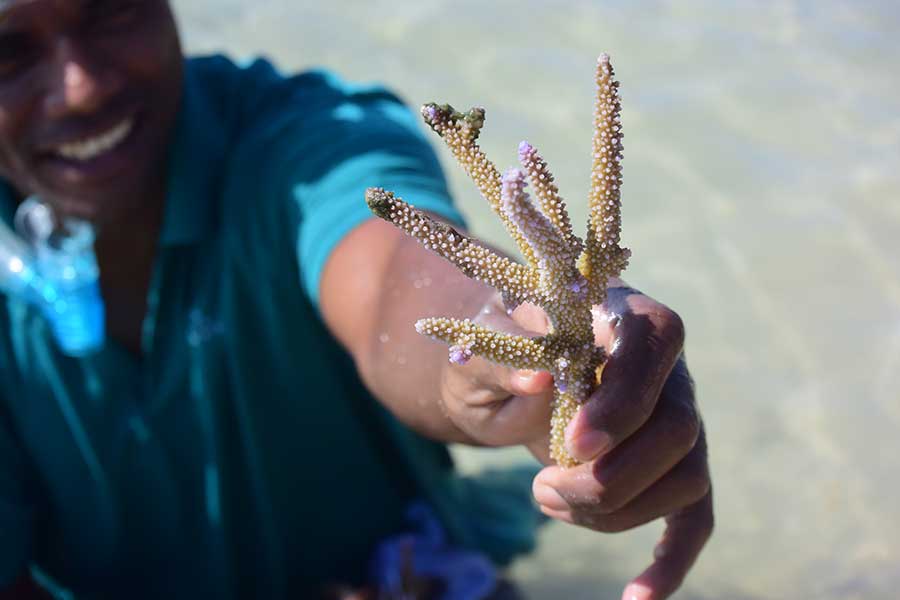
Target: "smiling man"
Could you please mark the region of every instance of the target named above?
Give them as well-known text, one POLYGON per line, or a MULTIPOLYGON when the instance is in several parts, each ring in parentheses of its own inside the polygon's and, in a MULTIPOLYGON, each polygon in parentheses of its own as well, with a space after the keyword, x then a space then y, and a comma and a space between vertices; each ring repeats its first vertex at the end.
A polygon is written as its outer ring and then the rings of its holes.
MULTIPOLYGON (((284 77, 262 60, 242 68, 221 57, 184 60, 169 5, 164 0, 0 0, 0 214, 8 224, 22 199, 37 194, 58 213, 93 223, 109 339, 100 353, 78 359, 61 354, 39 312, 15 296, 0 301, 0 598, 43 597, 33 575, 45 575, 82 598, 313 598, 331 581, 364 582, 368 560, 380 540, 409 529, 405 509, 416 500, 430 505, 453 542, 504 562, 530 547, 530 510, 485 512, 487 487, 456 477, 443 442, 527 446, 544 460, 552 388, 548 373, 515 372, 475 359, 463 367, 447 363, 446 349, 416 334, 411 323, 428 314, 490 317, 495 328, 541 330, 542 314, 526 306, 507 319, 494 294, 369 213, 362 194, 368 186, 388 187, 431 213, 459 222, 435 157, 400 100, 382 88, 350 86, 326 71, 284 77), (415 274, 427 273, 432 285, 414 286, 415 274)), ((610 383, 594 395, 569 430, 569 448, 585 464, 567 471, 549 465, 534 480, 534 499, 554 518, 602 531, 621 531, 664 516, 669 525, 651 566, 626 588, 625 598, 665 598, 680 584, 712 530, 712 511, 704 436, 681 351, 684 331, 676 314, 647 297, 613 282, 610 301, 598 310, 598 343, 615 348, 604 375, 610 383)))

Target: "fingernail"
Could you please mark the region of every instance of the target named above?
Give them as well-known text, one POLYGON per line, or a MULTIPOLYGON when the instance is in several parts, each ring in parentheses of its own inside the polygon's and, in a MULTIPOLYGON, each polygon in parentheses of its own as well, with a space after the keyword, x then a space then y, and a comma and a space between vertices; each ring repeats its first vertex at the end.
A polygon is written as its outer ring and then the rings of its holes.
POLYGON ((530 384, 536 372, 531 370, 519 370, 516 374, 517 381, 519 385, 524 387, 530 384))
POLYGON ((643 585, 635 583, 630 583, 625 589, 621 600, 646 600, 651 597, 652 590, 643 585))
POLYGON ((553 487, 542 483, 535 482, 533 491, 535 499, 539 504, 552 510, 562 511, 568 509, 569 505, 553 487))
POLYGON ((574 436, 566 435, 567 442, 566 443, 568 451, 576 458, 583 461, 590 460, 609 449, 612 444, 612 439, 610 435, 603 431, 597 430, 589 430, 574 436))
POLYGON ((514 384, 520 395, 530 395, 542 392, 548 385, 547 381, 549 375, 540 371, 526 370, 519 370, 514 377, 514 384))

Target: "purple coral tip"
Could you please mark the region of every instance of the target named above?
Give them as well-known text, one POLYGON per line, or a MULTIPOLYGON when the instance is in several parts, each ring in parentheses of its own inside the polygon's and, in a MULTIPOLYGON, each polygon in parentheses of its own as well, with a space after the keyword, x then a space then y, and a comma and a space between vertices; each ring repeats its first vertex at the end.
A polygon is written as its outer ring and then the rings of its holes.
POLYGON ((449 358, 450 362, 460 365, 464 365, 473 357, 473 353, 470 347, 455 345, 450 348, 449 358))
POLYGON ((556 386, 558 390, 560 393, 564 393, 567 391, 568 387, 566 383, 564 382, 557 382, 556 386))
POLYGON ((578 295, 583 294, 587 289, 587 281, 583 276, 577 280, 571 283, 567 286, 569 290, 578 295))
POLYGON ((510 183, 514 184, 523 183, 526 177, 525 173, 520 169, 514 167, 510 167, 505 173, 502 178, 503 183, 510 183))
POLYGON ((519 143, 518 150, 518 155, 521 161, 530 154, 534 151, 534 147, 527 141, 524 140, 519 143))
POLYGON ((435 121, 438 115, 438 110, 433 104, 423 105, 421 112, 424 118, 430 122, 435 121))

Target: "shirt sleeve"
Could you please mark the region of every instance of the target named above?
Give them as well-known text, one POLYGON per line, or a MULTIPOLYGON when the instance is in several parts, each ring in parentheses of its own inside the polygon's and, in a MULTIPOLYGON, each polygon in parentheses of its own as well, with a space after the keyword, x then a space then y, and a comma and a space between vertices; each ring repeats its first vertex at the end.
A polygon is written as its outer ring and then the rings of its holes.
POLYGON ((25 480, 25 463, 23 452, 17 439, 12 435, 4 415, 0 411, 0 589, 7 587, 16 580, 27 566, 32 554, 33 542, 33 509, 27 498, 25 480))
POLYGON ((303 122, 304 147, 310 149, 291 165, 290 195, 296 206, 297 224, 296 252, 303 288, 314 305, 318 306, 320 278, 328 257, 341 240, 353 229, 373 216, 365 201, 365 190, 370 187, 379 187, 389 190, 418 208, 435 213, 461 226, 464 220, 452 203, 438 159, 422 133, 414 115, 397 97, 381 87, 352 87, 325 73, 320 91, 323 97, 315 110, 305 113, 303 122))

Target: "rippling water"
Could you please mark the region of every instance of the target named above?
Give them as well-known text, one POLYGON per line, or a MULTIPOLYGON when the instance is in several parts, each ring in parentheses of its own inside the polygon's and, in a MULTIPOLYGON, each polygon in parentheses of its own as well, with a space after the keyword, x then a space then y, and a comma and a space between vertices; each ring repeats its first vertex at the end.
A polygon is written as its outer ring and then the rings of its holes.
MULTIPOLYGON (((324 64, 356 79, 386 81, 414 105, 433 100, 488 108, 482 146, 501 168, 514 164, 517 142, 525 137, 542 149, 569 201, 575 222, 584 222, 588 178, 593 65, 597 53, 610 52, 622 85, 625 139, 624 242, 635 251, 628 280, 679 310, 689 327, 688 353, 697 382, 711 446, 718 530, 677 598, 684 599, 896 599, 900 585, 900 167, 900 5, 893 2, 784 1, 763 3, 690 0, 676 2, 500 1, 442 0, 298 3, 294 0, 177 0, 176 5, 189 51, 225 50, 236 56, 267 53, 288 69, 324 64)), ((512 571, 532 598, 610 598, 648 562, 658 525, 608 537, 554 524, 545 530, 539 551, 512 571)), ((475 232, 511 250, 497 222, 447 153, 442 154, 455 192, 475 232)), ((520 453, 461 450, 458 455, 465 469, 520 459, 520 453)))

